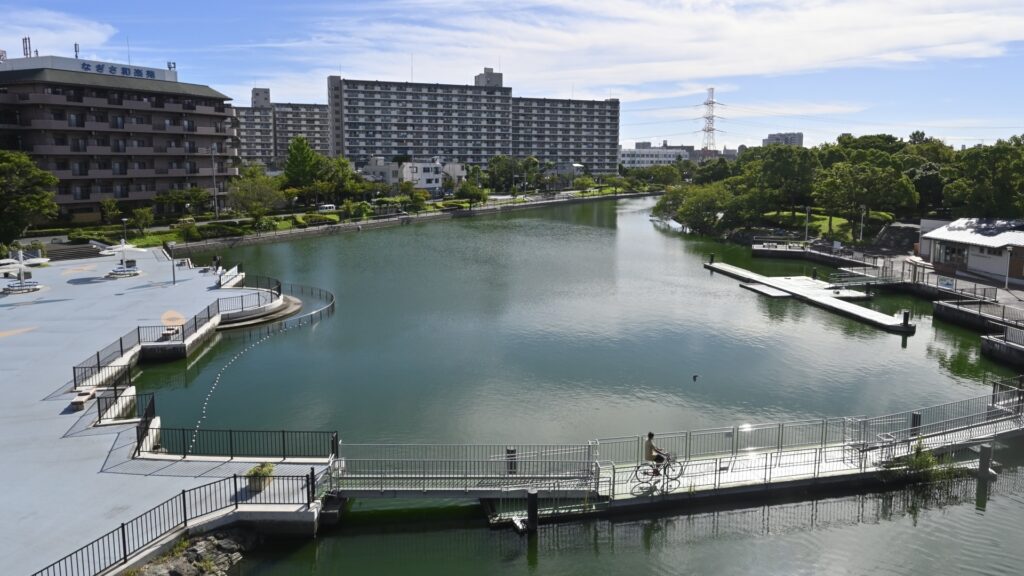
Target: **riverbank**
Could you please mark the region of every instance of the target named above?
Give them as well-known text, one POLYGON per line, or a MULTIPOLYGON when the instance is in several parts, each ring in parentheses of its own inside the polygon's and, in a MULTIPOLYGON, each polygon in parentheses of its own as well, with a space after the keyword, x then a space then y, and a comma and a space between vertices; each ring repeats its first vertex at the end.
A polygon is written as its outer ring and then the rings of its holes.
POLYGON ((596 201, 661 196, 663 191, 656 192, 626 193, 586 196, 563 196, 551 199, 540 199, 523 202, 503 204, 489 204, 473 208, 448 211, 425 212, 392 216, 372 220, 323 225, 301 229, 292 229, 234 237, 213 239, 196 242, 168 244, 166 248, 173 258, 189 257, 198 254, 227 250, 232 248, 336 234, 358 232, 405 225, 413 223, 437 221, 514 211, 528 210, 546 207, 587 203, 596 201))

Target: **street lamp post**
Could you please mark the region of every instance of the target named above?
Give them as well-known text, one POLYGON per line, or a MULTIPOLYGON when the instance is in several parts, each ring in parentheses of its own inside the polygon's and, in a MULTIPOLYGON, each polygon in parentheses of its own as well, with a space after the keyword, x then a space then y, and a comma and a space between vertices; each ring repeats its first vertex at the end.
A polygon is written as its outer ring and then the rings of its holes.
POLYGON ((859 240, 863 242, 864 224, 864 220, 866 212, 866 206, 861 204, 861 214, 860 229, 859 240))
POLYGON ((172 285, 176 285, 176 262, 173 255, 174 249, 176 242, 170 240, 167 244, 169 251, 170 249, 171 257, 170 259, 172 267, 172 285))
POLYGON ((807 242, 809 238, 809 219, 811 210, 810 206, 805 206, 805 236, 804 241, 807 242))

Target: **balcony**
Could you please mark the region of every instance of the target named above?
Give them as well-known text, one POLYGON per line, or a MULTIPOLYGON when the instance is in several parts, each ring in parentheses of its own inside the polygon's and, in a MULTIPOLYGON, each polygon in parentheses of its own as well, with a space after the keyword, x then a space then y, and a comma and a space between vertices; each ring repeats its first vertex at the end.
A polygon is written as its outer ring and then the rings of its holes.
POLYGON ((129 168, 127 176, 137 178, 148 177, 152 177, 156 176, 159 172, 155 169, 149 168, 129 168))
POLYGON ((113 176, 113 173, 111 169, 93 169, 89 171, 86 174, 93 178, 107 178, 113 176))
POLYGON ((108 99, 96 97, 84 96, 82 99, 82 103, 89 106, 97 106, 104 107, 108 106, 108 99))
POLYGON ((110 121, 87 121, 83 124, 85 128, 91 130, 110 130, 110 121))
POLYGON ((129 123, 125 125, 127 130, 131 132, 151 132, 154 130, 154 126, 152 124, 144 123, 129 123))
POLYGON ((65 154, 70 153, 70 146, 64 145, 41 144, 33 146, 32 152, 38 154, 65 154))
POLYGON ((52 130, 62 130, 68 128, 67 120, 37 119, 33 119, 31 122, 31 127, 35 129, 52 130))
POLYGON ((127 149, 127 153, 135 155, 148 154, 154 154, 154 147, 136 146, 132 146, 127 149))
POLYGON ((141 100, 122 100, 122 106, 129 109, 151 109, 152 107, 151 103, 147 101, 141 100))

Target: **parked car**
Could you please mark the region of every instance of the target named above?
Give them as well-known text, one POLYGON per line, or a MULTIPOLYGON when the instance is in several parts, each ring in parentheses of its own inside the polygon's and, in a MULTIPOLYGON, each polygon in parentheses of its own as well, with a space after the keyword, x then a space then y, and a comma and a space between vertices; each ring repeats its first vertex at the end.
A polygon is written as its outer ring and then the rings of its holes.
POLYGON ((331 212, 336 211, 336 206, 333 204, 320 204, 317 208, 318 212, 331 212))

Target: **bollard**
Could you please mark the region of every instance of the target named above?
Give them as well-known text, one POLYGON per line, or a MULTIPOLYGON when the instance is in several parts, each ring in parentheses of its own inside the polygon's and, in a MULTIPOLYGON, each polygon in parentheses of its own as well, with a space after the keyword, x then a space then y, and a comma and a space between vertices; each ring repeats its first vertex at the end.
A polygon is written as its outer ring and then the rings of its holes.
POLYGON ((922 416, 917 412, 913 412, 911 415, 911 436, 919 436, 922 416))
POLYGON ((909 324, 910 312, 909 310, 904 310, 903 313, 903 318, 902 322, 903 326, 908 326, 909 324))
POLYGON ((539 521, 538 523, 539 509, 539 498, 537 488, 530 488, 527 492, 527 532, 532 534, 537 532, 539 521))
POLYGON ((507 445, 506 449, 507 471, 507 475, 513 475, 517 474, 517 452, 516 448, 507 445))
POLYGON ((818 276, 818 273, 816 267, 815 267, 813 268, 812 269, 812 276, 811 276, 813 280, 817 280, 818 276))
POLYGON ((713 264, 715 261, 715 255, 714 253, 710 253, 709 256, 709 263, 713 264))

